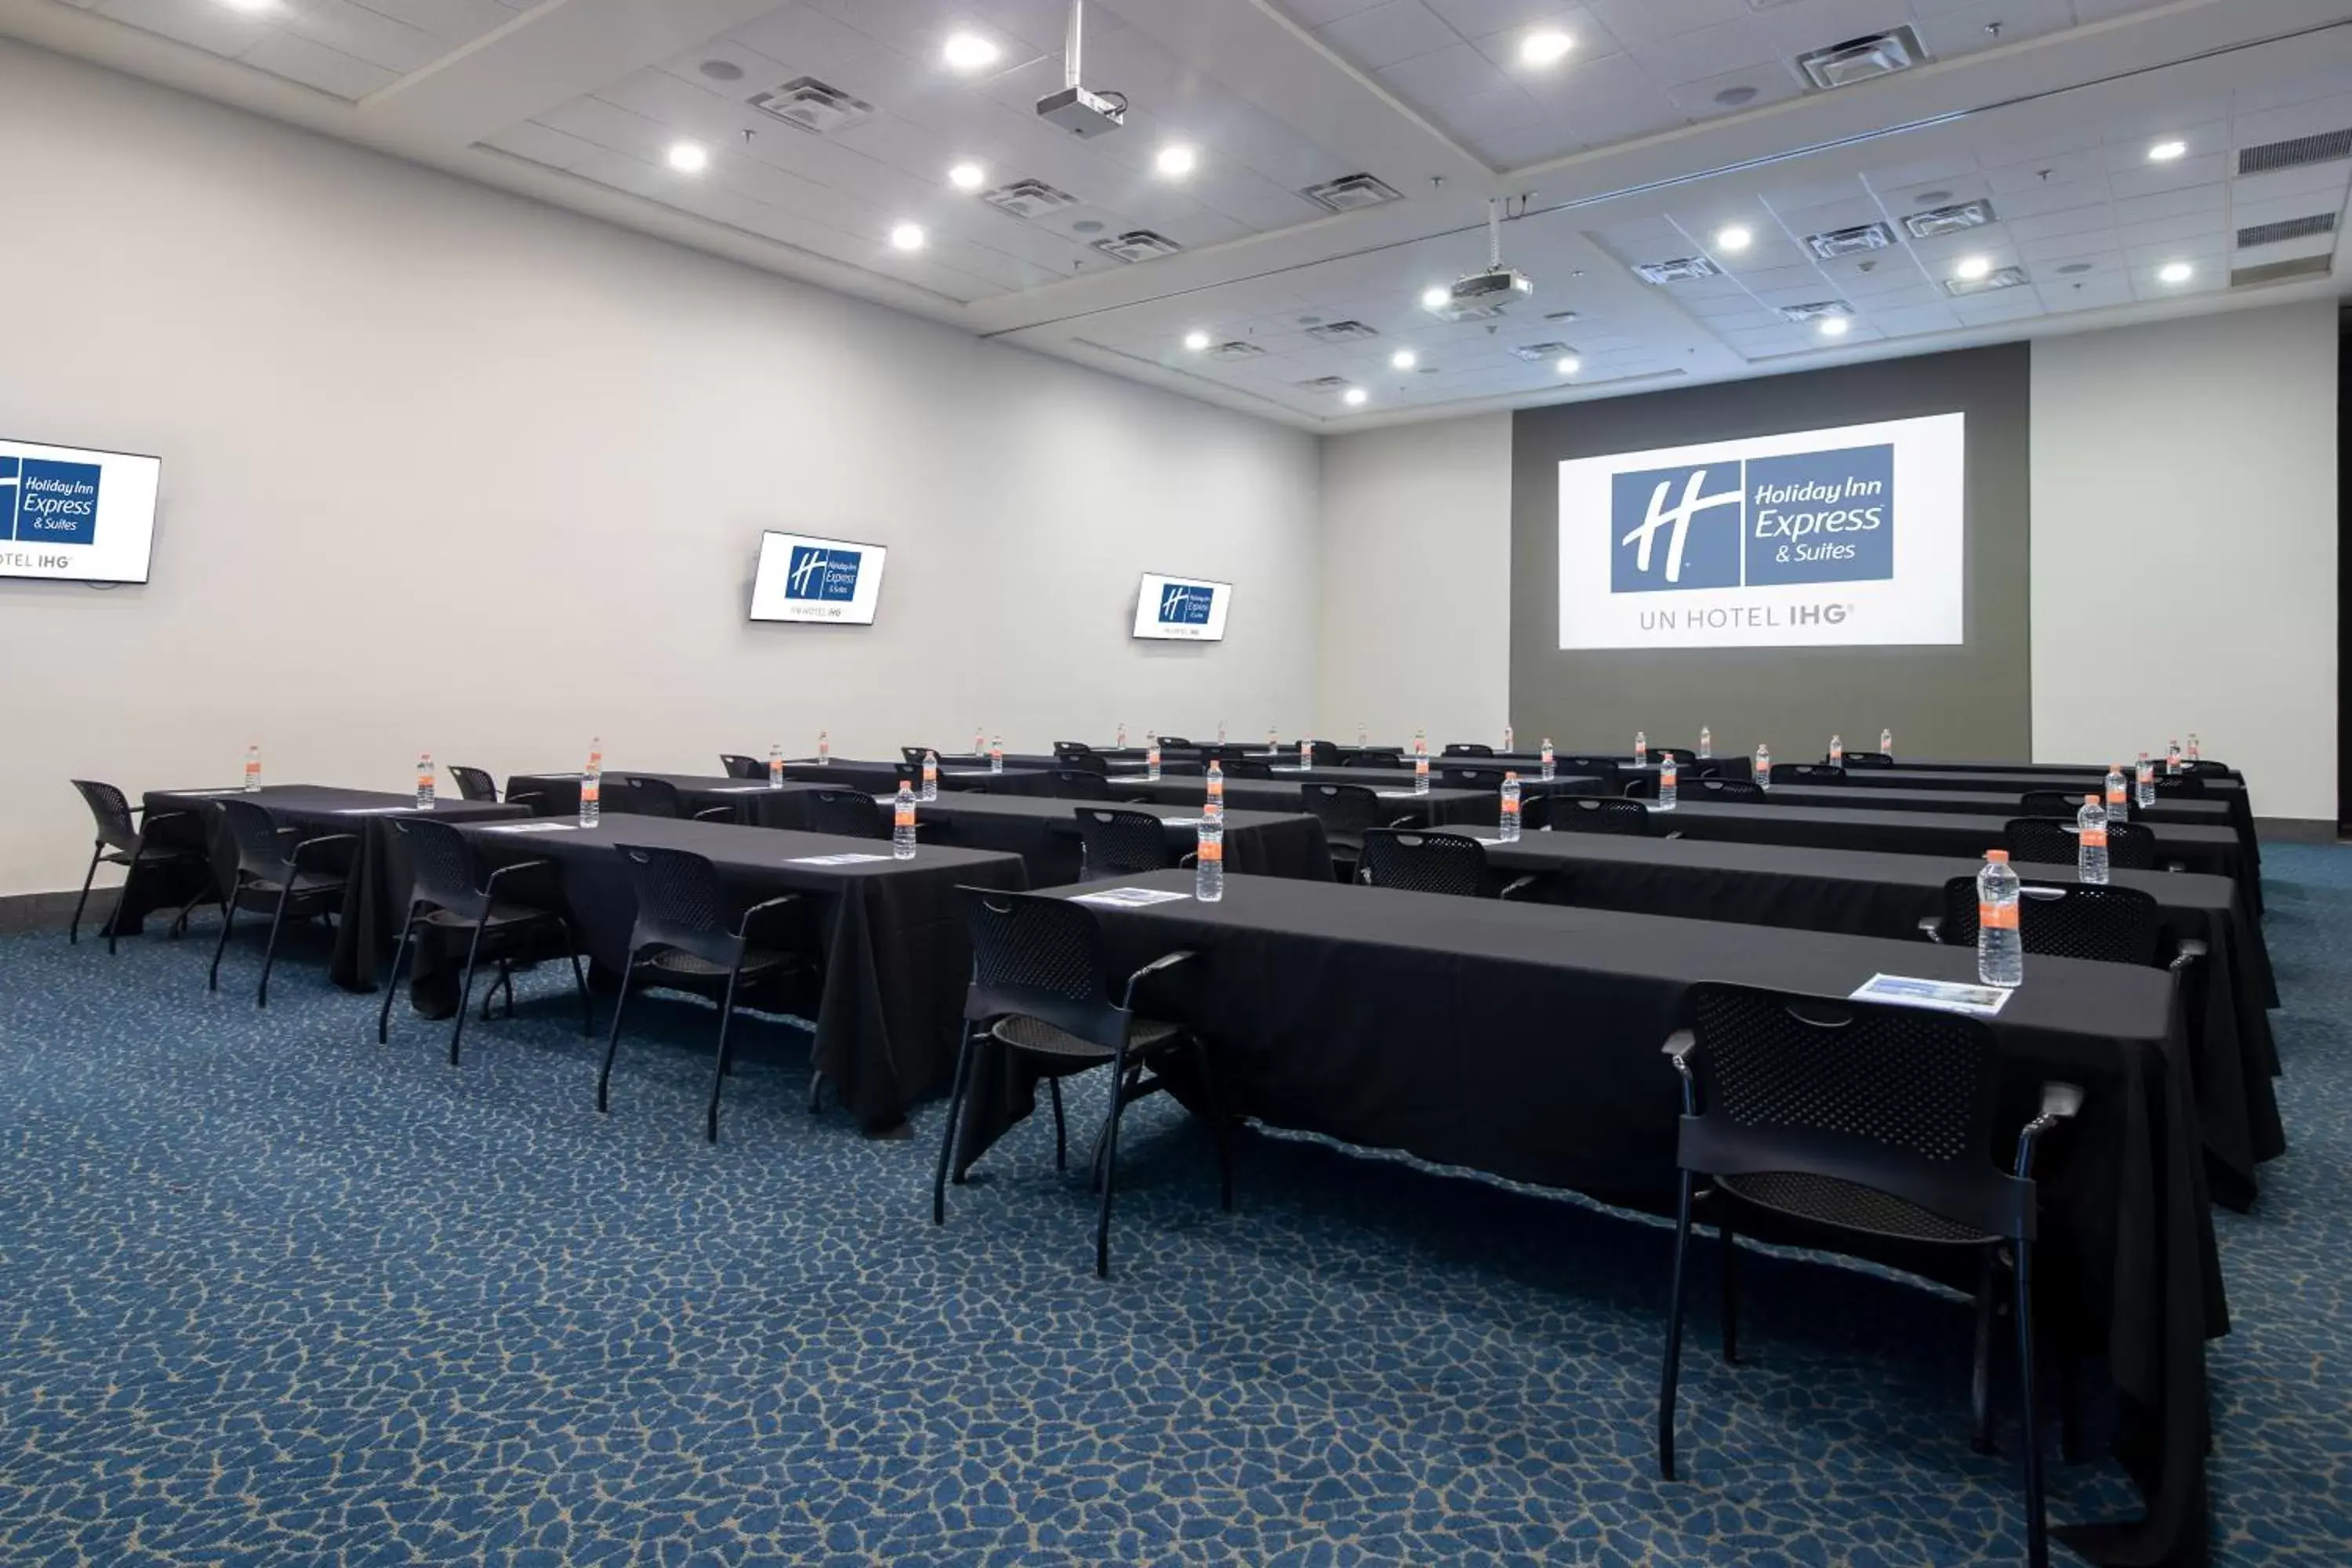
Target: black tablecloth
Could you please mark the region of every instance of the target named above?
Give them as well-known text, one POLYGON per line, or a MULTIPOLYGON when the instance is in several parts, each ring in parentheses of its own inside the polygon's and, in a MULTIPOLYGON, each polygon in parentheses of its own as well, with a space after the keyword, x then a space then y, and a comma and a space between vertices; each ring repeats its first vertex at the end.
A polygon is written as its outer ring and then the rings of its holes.
MULTIPOLYGON (((993 795, 1050 795, 1053 792, 1051 770, 1045 768, 1019 768, 1010 765, 1001 773, 991 773, 983 760, 942 757, 939 781, 941 791, 977 791, 993 795)), ((786 763, 783 772, 788 780, 856 789, 873 795, 896 789, 903 763, 836 759, 826 765, 805 760, 786 763)))
MULTIPOLYGON (((723 776, 607 770, 602 780, 601 814, 647 815, 648 808, 643 795, 627 782, 633 778, 652 778, 677 787, 688 816, 722 808, 733 814, 730 820, 759 826, 804 829, 811 826, 806 796, 825 785, 786 780, 781 786, 723 776)), ((541 817, 577 818, 582 774, 563 773, 514 775, 507 781, 506 795, 541 817)))
MULTIPOLYGON (((1358 780, 1375 789, 1386 821, 1408 821, 1414 826, 1496 825, 1499 813, 1499 796, 1489 792, 1433 787, 1426 795, 1415 795, 1408 785, 1358 780)), ((1297 815, 1307 810, 1301 784, 1294 781, 1226 779, 1223 791, 1228 809, 1297 815)), ((1147 801, 1198 810, 1205 800, 1205 779, 1198 774, 1154 781, 1118 776, 1110 781, 1110 792, 1116 799, 1147 801)))
POLYGON ((951 1074, 971 961, 964 916, 952 893, 958 883, 1019 889, 1027 883, 1016 856, 927 846, 909 862, 889 859, 887 844, 719 823, 629 816, 605 818, 594 831, 560 824, 548 830, 512 832, 488 826, 468 831, 488 865, 546 858, 557 867, 564 902, 588 952, 599 968, 617 975, 626 960, 635 906, 626 862, 613 849, 625 844, 686 849, 710 859, 743 907, 785 893, 799 893, 808 906, 810 937, 822 953, 823 988, 813 1059, 866 1131, 884 1131, 899 1125, 910 1102, 945 1086, 951 1074), (873 853, 886 858, 852 865, 805 865, 803 857, 873 853))
MULTIPOLYGON (((1800 848, 1776 845, 1633 837, 1570 832, 1536 832, 1508 845, 1478 829, 1497 883, 1532 873, 1545 879, 1519 896, 1595 909, 1912 940, 1920 917, 1943 914, 1943 889, 1949 879, 1973 876, 1981 861, 1913 855, 1800 848)), ((2279 1062, 2265 1007, 2277 1005, 2262 926, 2244 912, 2231 881, 2215 876, 2117 870, 2113 883, 2147 892, 2159 902, 2168 957, 2179 939, 2195 939, 2210 948, 2201 976, 2185 994, 2196 1104, 2215 1197, 2242 1210, 2257 1195, 2255 1165, 2285 1151, 2273 1080, 2279 1062)), ((2071 883, 2071 870, 2020 865, 2028 882, 2071 883)))
MULTIPOLYGON (((1118 968, 1182 947, 1202 956, 1171 974, 1150 1009, 1182 1016, 1211 1043, 1226 1106, 1267 1122, 1541 1184, 1663 1208, 1674 1174, 1678 1089, 1660 1046, 1677 1020, 1686 985, 1703 978, 1842 996, 1879 972, 1973 980, 1974 953, 1908 942, 1268 879, 1234 879, 1223 901, 1097 911, 1118 968)), ((2013 1130, 2034 1112, 2041 1083, 2056 1077, 2085 1086, 2083 1115, 2044 1143, 2038 1169, 2043 1212, 2038 1272, 2052 1332, 2079 1349, 2104 1344, 2119 1395, 2123 1452, 2151 1501, 2147 1523, 2090 1543, 2103 1558, 2123 1547, 2201 1539, 2207 1412, 2203 1341, 2226 1331, 2226 1311, 2203 1182, 2179 1005, 2168 975, 2129 966, 2052 960, 2039 963, 1992 1028, 2013 1069, 2004 1089, 2003 1125, 2013 1130)), ((1017 1065, 989 1052, 962 1133, 959 1171, 1032 1101, 1017 1065)), ((1162 872, 1131 883, 1182 891, 1186 879, 1162 872)))
MULTIPOLYGON (((943 827, 955 846, 1015 854, 1023 858, 1032 888, 1076 882, 1081 874, 1081 844, 1076 811, 1085 803, 1069 800, 943 793, 939 800, 918 805, 918 822, 943 827)), ((1320 821, 1299 811, 1279 814, 1238 808, 1229 798, 1223 843, 1224 863, 1228 873, 1332 879, 1333 868, 1320 821)), ((1190 809, 1175 805, 1108 803, 1120 809, 1143 812, 1167 819, 1167 843, 1175 854, 1192 854, 1197 842, 1198 803, 1190 809)))
MULTIPOLYGON (((1991 816, 2008 819, 2029 815, 2022 807, 2023 792, 1988 788, 1867 788, 1849 784, 1775 783, 1769 793, 1772 802, 1801 806, 1845 809, 1923 811, 1991 816)), ((2135 804, 2128 810, 2129 821, 2238 829, 2229 803, 2219 799, 2168 797, 2144 808, 2135 804)), ((2087 789, 2068 795, 2078 805, 2082 795, 2101 792, 2087 789)), ((2259 852, 2252 839, 2241 838, 2250 852, 2259 852)))
MULTIPOLYGON (((143 797, 150 817, 169 812, 188 814, 170 826, 178 841, 208 843, 217 887, 231 886, 237 858, 224 818, 215 807, 224 798, 251 799, 265 807, 279 826, 299 828, 306 837, 352 833, 358 843, 343 852, 330 848, 305 858, 305 868, 332 868, 348 872, 344 900, 338 915, 329 977, 346 989, 371 992, 401 932, 411 889, 405 861, 389 851, 392 817, 426 815, 415 810, 414 795, 294 784, 268 786, 249 795, 236 789, 151 791, 143 797)), ((442 798, 430 814, 435 819, 463 824, 523 816, 524 806, 442 798)), ((123 911, 131 923, 162 904, 163 878, 151 880, 142 873, 142 909, 123 911)), ((184 884, 173 904, 188 896, 184 884)))
MULTIPOLYGON (((1891 769, 1858 768, 1849 770, 1848 783, 1878 789, 1993 791, 2060 790, 2079 795, 2103 790, 2106 765, 2032 764, 1911 763, 1891 769)), ((2241 778, 2218 776, 2203 778, 2204 798, 2220 802, 2230 811, 2231 823, 2251 844, 2256 832, 2249 791, 2241 778)))

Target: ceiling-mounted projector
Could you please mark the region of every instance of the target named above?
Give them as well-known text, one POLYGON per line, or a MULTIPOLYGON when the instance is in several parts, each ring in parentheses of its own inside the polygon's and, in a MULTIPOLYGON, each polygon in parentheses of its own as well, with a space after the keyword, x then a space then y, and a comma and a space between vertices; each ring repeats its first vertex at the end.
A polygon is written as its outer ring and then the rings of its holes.
POLYGON ((1066 42, 1064 88, 1037 100, 1036 113, 1051 124, 1082 138, 1091 138, 1121 128, 1128 107, 1124 94, 1093 92, 1081 84, 1083 0, 1073 0, 1066 42))
POLYGON ((1532 278, 1503 264, 1501 253, 1501 210, 1499 202, 1489 200, 1490 257, 1486 269, 1466 275, 1449 287, 1433 287, 1423 295, 1423 305, 1433 313, 1451 321, 1476 320, 1499 315, 1508 304, 1531 295, 1535 287, 1532 278))

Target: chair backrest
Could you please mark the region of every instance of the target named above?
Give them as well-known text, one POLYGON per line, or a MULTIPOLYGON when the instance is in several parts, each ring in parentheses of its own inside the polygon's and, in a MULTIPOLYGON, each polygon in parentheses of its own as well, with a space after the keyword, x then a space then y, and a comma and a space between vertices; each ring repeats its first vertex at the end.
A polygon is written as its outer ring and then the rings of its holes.
POLYGON ((1056 795, 1070 799, 1108 801, 1112 798, 1107 774, 1092 769, 1063 767, 1052 770, 1051 776, 1056 795))
POLYGON ((1376 769, 1398 769, 1405 766, 1402 749, 1385 748, 1360 749, 1345 762, 1345 766, 1376 769))
POLYGON ((290 873, 290 856, 278 831, 276 821, 266 808, 255 802, 231 797, 217 801, 232 837, 240 872, 278 879, 290 873))
MULTIPOLYGON (((2020 894, 2020 925, 2023 949, 2027 953, 2143 965, 2156 964, 2161 942, 2161 909, 2156 898, 2141 889, 2111 885, 2046 885, 2027 883, 2020 894)), ((1943 940, 1949 945, 1974 944, 1978 935, 1978 908, 1975 878, 1964 875, 1948 880, 1944 890, 1943 940)))
POLYGON ((1221 762, 1223 775, 1230 778, 1272 779, 1272 763, 1265 760, 1228 757, 1221 762))
POLYGON ((1337 742, 1326 740, 1310 740, 1308 743, 1311 765, 1318 767, 1334 767, 1339 765, 1340 750, 1337 742))
POLYGON ((1444 744, 1442 754, 1445 757, 1492 756, 1496 754, 1492 745, 1476 742, 1456 742, 1444 744))
POLYGON ((448 824, 419 816, 391 818, 391 826, 407 846, 413 879, 412 897, 468 920, 487 915, 489 900, 482 894, 475 848, 462 832, 448 824))
POLYGON ((767 776, 767 765, 763 761, 745 755, 722 753, 720 757, 722 771, 729 777, 744 780, 761 780, 767 776))
POLYGON ((1092 1043, 1115 1050, 1125 1039, 1129 1016, 1109 999, 1108 964, 1097 920, 1087 907, 1055 897, 962 887, 958 893, 965 900, 973 966, 963 1015, 972 1022, 1015 1016, 1035 1018, 1092 1043))
POLYGON ((1678 769, 1695 764, 1697 761, 1697 755, 1695 748, 1652 744, 1647 748, 1653 761, 1664 755, 1675 756, 1678 769))
MULTIPOLYGON (((2023 1239, 2034 1235, 2033 1185, 1998 1170, 1990 1162, 2000 1064, 1990 1029, 1981 1019, 1925 1009, 1813 998, 1710 983, 1691 987, 1683 1016, 1696 1040, 1688 1058, 1698 1086, 1700 1111, 1681 1123, 1679 1160, 1685 1170, 1723 1176, 1799 1173, 1823 1176, 1890 1194, 1968 1229, 2023 1239)), ((1856 1202, 1841 1223, 1854 1230, 1885 1235, 1866 1202, 1856 1202)))
POLYGON ((100 781, 72 780, 73 784, 92 814, 97 840, 111 849, 126 853, 136 851, 140 835, 126 796, 119 787, 100 781))
POLYGON ((2192 761, 2184 758, 2182 764, 2183 774, 2190 776, 2226 777, 2231 771, 2227 764, 2215 760, 2202 758, 2192 761))
POLYGON ((1620 764, 1615 758, 1585 754, 1555 755, 1555 773, 1607 778, 1613 777, 1620 770, 1620 764))
POLYGON ((1172 747, 1190 748, 1194 744, 1187 739, 1179 735, 1160 734, 1156 738, 1163 750, 1172 747))
POLYGON ((1052 743, 1052 750, 1056 758, 1066 763, 1075 758, 1093 756, 1093 749, 1089 743, 1077 742, 1058 741, 1052 743))
POLYGON ((861 791, 825 787, 808 794, 808 808, 813 831, 832 836, 874 839, 887 837, 881 805, 871 796, 861 791))
POLYGON ((494 776, 486 770, 449 763, 446 769, 458 786, 461 798, 467 801, 496 803, 499 797, 494 776))
POLYGON ((1055 767, 1067 771, 1088 772, 1100 775, 1108 775, 1109 769, 1108 760, 1088 749, 1068 752, 1062 751, 1058 742, 1055 756, 1055 767))
POLYGON ((1481 790, 1500 790, 1507 769, 1499 766, 1447 765, 1440 770, 1439 781, 1444 786, 1481 790))
POLYGON ((2156 792, 2160 796, 2196 798, 2206 798, 2208 795, 2202 776, 2185 773, 2179 775, 2158 774, 2153 782, 2156 792))
POLYGON ((1171 867, 1176 858, 1168 843, 1166 826, 1160 817, 1145 812, 1090 806, 1077 807, 1076 815, 1084 848, 1087 873, 1089 878, 1137 875, 1171 867))
POLYGON ((1647 837, 1653 832, 1650 810, 1639 801, 1610 796, 1553 796, 1546 797, 1545 821, 1553 830, 1647 837))
POLYGON ((919 746, 901 746, 900 751, 904 763, 919 773, 927 754, 929 749, 919 746))
POLYGON ((1707 776, 1687 783, 1678 784, 1678 789, 1684 797, 1700 801, 1765 801, 1769 799, 1769 792, 1751 780, 1707 776))
POLYGON ((639 775, 624 775, 620 779, 629 795, 625 809, 633 814, 663 818, 682 819, 689 816, 681 792, 668 780, 639 775))
MULTIPOLYGON (((2067 822, 2074 821, 2083 803, 2081 795, 2064 791, 2050 790, 2037 790, 2025 793, 2021 799, 2020 809, 2028 816, 2063 819, 2067 822)), ((2073 858, 2070 850, 2068 859, 2073 858)))
POLYGON ((1797 763, 1780 764, 1773 769, 1775 782, 1794 781, 1816 784, 1847 783, 1846 770, 1842 766, 1822 763, 1797 763))
MULTIPOLYGON (((2005 826, 2004 840, 2013 860, 2036 864, 2077 865, 2079 858, 2079 847, 2074 820, 2050 817, 2012 818, 2005 826)), ((2150 870, 2156 867, 2156 844, 2154 831, 2145 824, 2126 821, 2107 824, 2109 866, 2115 869, 2150 870)))
POLYGON ((632 952, 649 946, 669 947, 713 963, 730 966, 741 957, 741 944, 729 928, 730 900, 720 876, 709 858, 688 851, 650 846, 615 845, 627 866, 636 906, 631 941, 632 952))
POLYGON ((1862 768, 1893 768, 1895 760, 1892 754, 1885 752, 1853 751, 1849 750, 1843 753, 1844 763, 1848 769, 1862 768))
POLYGON ((1377 792, 1366 785, 1310 783, 1302 787, 1302 800, 1307 809, 1321 822, 1328 835, 1355 840, 1370 829, 1382 826, 1385 820, 1377 792))
POLYGON ((1481 896, 1486 879, 1486 854, 1479 840, 1457 834, 1377 828, 1365 831, 1358 874, 1360 881, 1381 888, 1471 897, 1481 896))

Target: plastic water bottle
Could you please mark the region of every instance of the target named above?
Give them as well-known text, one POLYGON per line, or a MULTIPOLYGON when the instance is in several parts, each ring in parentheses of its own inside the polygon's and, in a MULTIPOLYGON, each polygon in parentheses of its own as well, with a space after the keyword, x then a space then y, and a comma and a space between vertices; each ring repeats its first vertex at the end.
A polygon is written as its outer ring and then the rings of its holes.
POLYGON ((580 785, 578 824, 581 828, 586 829, 597 827, 601 813, 601 770, 602 763, 601 740, 593 742, 588 765, 582 777, 580 785))
POLYGON ((1157 735, 1150 735, 1147 739, 1145 776, 1148 782, 1158 782, 1161 776, 1161 752, 1157 735))
POLYGON ((1428 755, 1423 752, 1416 754, 1414 761, 1414 772, 1413 790, 1416 795, 1426 795, 1430 790, 1430 764, 1428 755))
POLYGON ((1506 756, 1515 752, 1515 733, 1512 726, 1507 722, 1503 729, 1501 751, 1506 756))
POLYGON ((895 800, 892 851, 894 859, 904 860, 915 858, 918 839, 915 797, 910 785, 901 782, 895 800))
POLYGON ((971 754, 976 758, 984 754, 986 747, 986 734, 983 727, 976 724, 971 748, 971 754))
POLYGON ((1224 870, 1223 859, 1223 824, 1220 818, 1205 816, 1197 827, 1195 898, 1201 902, 1219 902, 1223 897, 1224 870))
POLYGON ((1213 758, 1207 768, 1204 805, 1204 817, 1222 821, 1224 808, 1224 784, 1221 763, 1213 758))
POLYGON ((1890 758, 1893 756, 1893 738, 1891 729, 1883 728, 1879 739, 1879 751, 1890 758))
POLYGON ((1541 779, 1550 781, 1556 777, 1555 757, 1553 742, 1547 737, 1542 741, 1539 760, 1541 779))
POLYGON ((1115 749, 1125 751, 1127 745, 1127 730, 1122 721, 1117 727, 1115 743, 1115 749))
POLYGON ((926 750, 922 765, 920 798, 925 802, 936 802, 939 795, 939 762, 935 752, 926 750))
POLYGON ((989 770, 992 774, 1001 774, 1003 771, 1003 750, 1000 735, 991 740, 989 750, 989 770))
POLYGON ((1270 726, 1267 731, 1266 748, 1269 755, 1278 755, 1280 750, 1277 726, 1270 726))
POLYGON ((2187 759, 2189 763, 2194 763, 2200 760, 2201 749, 2198 733, 2193 731, 2189 734, 2187 748, 2187 759))
POLYGON ((2022 949, 2020 919, 2021 879, 2010 865, 2006 849, 1993 849, 1986 852, 1986 863, 1978 875, 1979 911, 1979 972, 1981 984, 2005 988, 2021 986, 2023 977, 2022 949))
POLYGON ((2105 778, 2105 805, 2110 824, 2127 821, 2129 817, 2128 799, 2126 778, 2119 763, 2111 765, 2105 778))
POLYGON ((2144 811, 2154 805, 2156 797, 2155 774, 2154 768, 2147 752, 2139 753, 2135 769, 2135 797, 2137 807, 2144 811))
POLYGON ((1633 744, 1633 762, 1636 768, 1646 765, 1648 755, 1648 746, 1645 731, 1637 731, 1633 744))
POLYGON ((1703 725, 1699 734, 1696 751, 1698 758, 1705 760, 1712 758, 1713 745, 1711 729, 1703 725))
POLYGON ((430 752, 421 753, 417 765, 415 790, 415 805, 417 810, 427 811, 434 809, 436 803, 436 771, 430 752))
POLYGON ((2180 742, 2176 739, 2169 742, 2166 764, 2167 776, 2177 776, 2182 772, 2182 750, 2180 742))
POLYGON ((1769 744, 1759 743, 1756 751, 1753 762, 1753 779, 1759 788, 1768 791, 1770 787, 1771 757, 1769 744))
POLYGON ((2078 840, 2078 880, 2084 884, 2104 885, 2109 881, 2109 861, 2106 813, 2096 795, 2087 795, 2077 816, 2078 840))
POLYGON ((1522 818, 1521 785, 1516 771, 1507 771, 1501 787, 1498 822, 1500 841, 1506 843, 1517 842, 1521 837, 1522 818))
POLYGON ((1360 750, 1368 744, 1368 727, 1365 723, 1360 722, 1357 739, 1357 744, 1360 750))
POLYGON ((830 765, 830 750, 829 734, 826 731, 821 730, 817 748, 817 762, 819 765, 830 765))
POLYGON ((1676 760, 1672 752, 1661 753, 1657 801, 1658 810, 1673 811, 1678 804, 1678 769, 1676 760))
POLYGON ((261 787, 261 766, 260 752, 257 744, 249 744, 246 753, 243 770, 243 789, 245 793, 257 793, 261 787))
POLYGON ((1427 751, 1426 731, 1423 729, 1417 729, 1414 737, 1414 753, 1419 756, 1426 756, 1427 751))
POLYGON ((1302 739, 1298 747, 1298 765, 1303 772, 1313 766, 1313 744, 1311 741, 1302 739))
POLYGON ((1221 746, 1226 742, 1226 728, 1225 721, 1220 718, 1216 729, 1216 742, 1221 746))
POLYGON ((1830 765, 1843 768, 1844 757, 1842 735, 1833 733, 1830 742, 1827 759, 1830 765))

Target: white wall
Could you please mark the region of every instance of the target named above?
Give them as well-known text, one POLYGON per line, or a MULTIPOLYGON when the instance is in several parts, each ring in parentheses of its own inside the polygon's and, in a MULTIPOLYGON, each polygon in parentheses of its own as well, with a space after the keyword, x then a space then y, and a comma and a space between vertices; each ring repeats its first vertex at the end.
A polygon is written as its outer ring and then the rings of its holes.
POLYGON ((1317 734, 1349 743, 1364 725, 1377 742, 1399 743, 1425 727, 1433 742, 1498 739, 1507 716, 1512 416, 1496 413, 1324 439, 1322 471, 1322 627, 1317 734))
POLYGON ((2038 342, 2032 353, 2032 661, 2036 756, 2054 761, 2109 761, 2197 730, 2208 752, 2242 769, 2263 816, 2333 820, 2336 813, 2337 619, 2337 304, 2324 300, 2038 342))
POLYGON ((963 744, 982 721, 1021 748, 1129 729, 1303 728, 1315 700, 1318 451, 1312 437, 1020 353, 0 41, 0 146, 9 150, 0 433, 163 456, 162 520, 151 585, 109 590, 0 584, 0 712, 13 764, 0 777, 0 894, 75 885, 89 840, 68 774, 143 787, 231 781, 247 742, 260 742, 270 778, 404 787, 418 749, 501 772, 576 766, 593 731, 615 766, 716 772, 718 751, 811 750, 823 725, 843 756, 892 754, 900 743, 963 744), (893 546, 879 625, 869 630, 749 626, 744 617, 753 552, 766 525, 834 533, 893 546), (1227 642, 1215 647, 1135 643, 1128 636, 1144 569, 1209 574, 1238 584, 1227 642))

